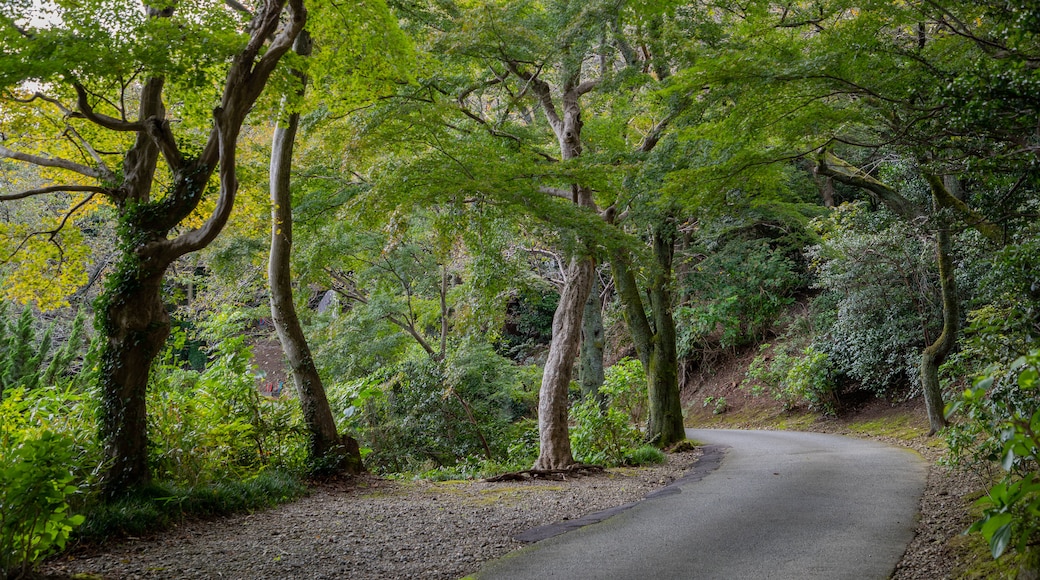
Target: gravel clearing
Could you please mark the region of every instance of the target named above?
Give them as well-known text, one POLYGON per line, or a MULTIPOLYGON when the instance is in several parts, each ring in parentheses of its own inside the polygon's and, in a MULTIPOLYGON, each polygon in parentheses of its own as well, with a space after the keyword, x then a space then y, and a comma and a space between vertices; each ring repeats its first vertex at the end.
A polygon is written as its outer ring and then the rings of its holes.
POLYGON ((511 536, 535 527, 575 518, 635 501, 681 477, 700 455, 699 450, 668 455, 667 464, 641 468, 614 468, 602 473, 568 478, 563 481, 534 481, 491 483, 480 481, 451 482, 395 481, 366 476, 353 482, 320 486, 304 499, 266 511, 214 521, 188 523, 148 538, 124 541, 89 553, 73 553, 47 563, 41 571, 55 577, 85 574, 107 579, 170 578, 323 578, 380 579, 397 578, 456 579, 476 571, 480 564, 523 546, 511 536))

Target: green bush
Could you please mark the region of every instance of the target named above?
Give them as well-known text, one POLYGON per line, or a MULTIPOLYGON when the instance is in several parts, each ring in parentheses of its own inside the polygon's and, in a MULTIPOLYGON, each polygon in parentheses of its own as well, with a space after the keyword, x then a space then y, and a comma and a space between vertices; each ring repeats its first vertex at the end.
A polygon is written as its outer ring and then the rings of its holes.
MULTIPOLYGON (((1010 548, 1022 552, 1035 551, 1040 540, 1040 399, 1040 349, 1034 349, 1030 353, 1015 360, 1004 370, 995 366, 949 407, 948 415, 960 413, 967 417, 968 422, 949 431, 951 453, 971 455, 977 459, 980 453, 1001 466, 1005 476, 975 503, 982 510, 982 516, 968 531, 980 533, 989 543, 993 557, 998 558, 1010 548), (970 451, 964 443, 980 439, 982 451, 970 451)), ((1036 558, 1025 558, 1026 565, 1036 567, 1036 558)), ((1037 569, 1028 570, 1035 575, 1037 569)))
POLYGON ((626 456, 626 463, 633 466, 661 464, 667 461, 667 457, 664 452, 651 445, 644 445, 630 452, 626 456))
POLYGON ((768 330, 782 312, 793 301, 792 293, 805 283, 798 267, 786 254, 784 250, 773 248, 767 239, 746 240, 737 238, 707 252, 707 256, 689 270, 683 281, 686 304, 675 309, 676 324, 679 331, 678 342, 679 356, 684 357, 711 348, 716 344, 723 348, 739 347, 764 339, 768 330))
POLYGON ((925 345, 924 336, 937 336, 942 319, 934 251, 931 242, 908 224, 883 210, 871 211, 863 204, 842 204, 828 219, 815 222, 823 237, 822 243, 809 250, 816 287, 824 292, 814 301, 814 311, 822 307, 833 311, 829 325, 819 329, 814 348, 828 355, 835 372, 849 377, 877 395, 907 394, 919 385, 920 353, 925 345))
POLYGON ((837 411, 838 401, 836 394, 832 368, 828 353, 819 351, 811 344, 800 353, 793 355, 788 352, 790 345, 776 346, 767 343, 760 346, 763 353, 753 359, 748 369, 746 377, 740 386, 756 396, 767 393, 782 405, 784 410, 791 410, 802 402, 810 409, 833 415, 837 411), (772 348, 772 354, 766 354, 766 351, 772 348))
POLYGON ((276 467, 299 471, 304 469, 307 441, 301 413, 295 400, 287 397, 272 399, 259 396, 256 386, 256 377, 249 365, 250 349, 243 334, 243 320, 236 315, 216 314, 201 327, 207 343, 211 345, 209 362, 203 372, 182 368, 176 356, 186 338, 183 334, 172 334, 164 359, 153 368, 148 397, 150 458, 156 478, 180 485, 197 486, 223 480, 247 480, 267 468, 276 467))
POLYGON ((625 357, 621 359, 604 371, 604 383, 598 391, 605 396, 610 406, 628 415, 630 422, 636 425, 644 425, 648 418, 647 377, 641 361, 625 357))
POLYGON ((23 576, 45 557, 64 548, 72 530, 83 522, 84 516, 70 513, 69 497, 78 491, 71 466, 75 448, 70 438, 45 430, 37 434, 23 432, 19 434, 5 433, 0 451, 0 572, 4 575, 23 576))
POLYGON ((833 415, 837 412, 838 402, 834 384, 832 367, 828 353, 817 350, 814 346, 810 345, 793 362, 787 372, 784 382, 784 388, 789 391, 796 397, 805 402, 810 409, 833 415))
POLYGON ((511 424, 529 413, 531 395, 519 370, 512 362, 495 352, 491 345, 481 339, 470 337, 452 346, 442 362, 422 353, 416 354, 362 380, 334 384, 330 390, 330 403, 341 429, 356 434, 366 453, 366 462, 369 467, 383 473, 424 472, 439 468, 452 468, 468 459, 513 464, 511 446, 515 431, 511 424))
POLYGON ((612 465, 621 465, 625 463, 627 454, 642 442, 642 433, 632 426, 626 413, 614 407, 610 407, 604 412, 596 400, 589 398, 573 406, 570 411, 570 418, 574 425, 570 432, 573 452, 576 459, 585 463, 612 465))

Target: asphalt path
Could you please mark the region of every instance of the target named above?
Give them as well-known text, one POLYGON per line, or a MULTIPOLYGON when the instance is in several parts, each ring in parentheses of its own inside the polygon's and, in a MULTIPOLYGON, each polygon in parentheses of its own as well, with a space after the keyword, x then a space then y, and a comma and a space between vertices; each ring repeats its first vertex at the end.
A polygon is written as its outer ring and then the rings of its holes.
POLYGON ((482 579, 771 579, 775 580, 842 579, 888 579, 912 538, 919 502, 927 476, 926 462, 913 452, 869 441, 833 435, 779 431, 686 430, 689 437, 708 444, 705 457, 689 476, 625 509, 589 520, 603 520, 565 533, 551 527, 526 532, 530 539, 551 536, 484 566, 475 577, 482 579))

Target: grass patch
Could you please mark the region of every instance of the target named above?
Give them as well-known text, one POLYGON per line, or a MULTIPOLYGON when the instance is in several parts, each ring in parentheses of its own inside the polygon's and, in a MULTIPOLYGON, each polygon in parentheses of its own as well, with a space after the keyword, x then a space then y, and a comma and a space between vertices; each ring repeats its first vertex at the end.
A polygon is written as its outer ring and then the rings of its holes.
POLYGON ((927 435, 927 429, 919 426, 914 418, 906 414, 895 414, 868 421, 851 423, 848 427, 851 432, 865 435, 889 437, 904 441, 914 440, 927 435))
POLYGON ((306 488, 302 482, 288 473, 277 471, 267 471, 245 481, 223 482, 213 485, 188 488, 159 483, 151 485, 115 502, 87 507, 87 520, 75 532, 76 538, 89 542, 98 542, 113 538, 141 535, 169 527, 178 522, 193 518, 204 518, 249 512, 287 502, 306 494, 306 488))
POLYGON ((630 465, 636 466, 661 464, 665 462, 667 458, 664 452, 651 445, 644 445, 628 453, 625 458, 625 462, 630 465))

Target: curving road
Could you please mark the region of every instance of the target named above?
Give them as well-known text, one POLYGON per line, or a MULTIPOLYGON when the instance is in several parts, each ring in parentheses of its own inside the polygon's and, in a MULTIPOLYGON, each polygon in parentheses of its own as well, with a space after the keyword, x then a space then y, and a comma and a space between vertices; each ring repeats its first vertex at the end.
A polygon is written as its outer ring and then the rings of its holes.
POLYGON ((701 469, 631 507, 599 523, 540 541, 483 567, 476 576, 481 579, 544 578, 579 579, 763 579, 780 580, 888 578, 911 540, 927 472, 926 462, 913 452, 873 442, 833 435, 793 432, 686 430, 689 437, 709 444, 701 469))

